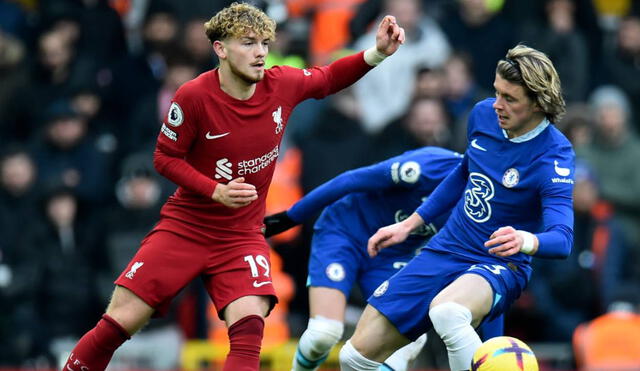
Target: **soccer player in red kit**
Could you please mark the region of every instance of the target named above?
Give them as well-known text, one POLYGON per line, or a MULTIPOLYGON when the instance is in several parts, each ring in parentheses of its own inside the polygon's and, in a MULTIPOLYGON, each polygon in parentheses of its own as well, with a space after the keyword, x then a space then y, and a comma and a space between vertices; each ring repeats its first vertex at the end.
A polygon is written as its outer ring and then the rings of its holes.
POLYGON ((65 366, 65 370, 90 371, 104 370, 116 349, 155 315, 162 315, 175 295, 194 278, 201 277, 209 294, 228 329, 230 348, 224 367, 225 371, 258 370, 264 320, 277 301, 270 277, 269 248, 262 233, 266 194, 271 181, 288 117, 296 105, 307 98, 322 98, 349 86, 389 55, 393 54, 404 40, 404 30, 397 25, 393 16, 386 16, 379 25, 375 46, 365 51, 338 60, 327 66, 302 69, 281 66, 265 70, 264 63, 270 44, 275 39, 275 23, 260 10, 248 4, 235 3, 220 11, 205 24, 205 31, 220 61, 219 67, 204 73, 183 85, 176 93, 158 138, 153 162, 159 173, 180 186, 162 208, 160 221, 142 242, 141 247, 117 280, 111 301, 98 324, 80 339, 65 366))

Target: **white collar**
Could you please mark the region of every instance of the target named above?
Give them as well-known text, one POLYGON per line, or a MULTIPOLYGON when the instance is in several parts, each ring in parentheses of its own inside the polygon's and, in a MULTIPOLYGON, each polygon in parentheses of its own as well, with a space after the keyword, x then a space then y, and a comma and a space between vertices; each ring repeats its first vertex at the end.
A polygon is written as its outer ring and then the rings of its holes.
POLYGON ((534 138, 540 134, 551 122, 545 117, 534 129, 520 136, 512 138, 509 138, 506 130, 502 129, 503 134, 505 138, 506 138, 512 142, 516 143, 520 143, 528 141, 534 138))

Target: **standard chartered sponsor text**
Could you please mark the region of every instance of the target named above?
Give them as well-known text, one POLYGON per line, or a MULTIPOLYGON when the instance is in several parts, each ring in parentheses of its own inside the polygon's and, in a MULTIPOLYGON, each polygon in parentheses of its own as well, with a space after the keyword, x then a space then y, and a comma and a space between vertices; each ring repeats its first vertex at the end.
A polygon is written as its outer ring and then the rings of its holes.
POLYGON ((254 174, 265 168, 271 164, 278 156, 279 152, 279 147, 277 144, 271 151, 259 157, 249 160, 244 160, 239 162, 237 166, 238 170, 238 175, 241 176, 249 174, 254 174))

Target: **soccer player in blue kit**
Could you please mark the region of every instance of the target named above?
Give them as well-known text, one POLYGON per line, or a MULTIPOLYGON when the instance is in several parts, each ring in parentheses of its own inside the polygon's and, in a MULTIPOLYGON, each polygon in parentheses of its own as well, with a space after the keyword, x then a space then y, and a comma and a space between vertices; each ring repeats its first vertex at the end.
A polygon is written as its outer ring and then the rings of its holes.
MULTIPOLYGON (((437 147, 423 147, 372 165, 345 172, 315 189, 286 211, 265 217, 265 236, 269 238, 309 219, 324 208, 323 212, 315 224, 309 267, 308 281, 310 304, 310 317, 307 329, 301 336, 291 371, 303 371, 316 370, 324 361, 332 348, 341 338, 343 333, 346 302, 356 281, 366 297, 370 296, 379 285, 408 263, 425 243, 446 221, 448 212, 417 229, 402 243, 383 251, 374 260, 367 255, 367 242, 370 236, 381 227, 405 219, 461 161, 463 155, 437 147)), ((398 350, 384 362, 394 370, 406 370, 409 364, 421 350, 426 340, 426 335, 398 350)), ((490 337, 502 335, 502 317, 483 326, 483 336, 490 337)))
POLYGON ((498 61, 494 85, 496 96, 478 103, 471 112, 468 122, 467 138, 469 145, 462 161, 411 216, 404 220, 380 229, 370 239, 368 245, 369 254, 374 257, 390 246, 404 241, 411 232, 453 207, 452 213, 444 226, 409 264, 378 287, 370 298, 354 334, 340 351, 341 370, 377 370, 390 354, 433 327, 447 347, 450 367, 453 371, 469 369, 473 354, 482 342, 473 328, 504 313, 525 288, 531 273, 530 261, 532 256, 543 258, 567 258, 573 243, 573 216, 572 201, 574 154, 571 144, 553 125, 565 111, 558 74, 546 54, 520 44, 507 52, 506 59, 498 61))

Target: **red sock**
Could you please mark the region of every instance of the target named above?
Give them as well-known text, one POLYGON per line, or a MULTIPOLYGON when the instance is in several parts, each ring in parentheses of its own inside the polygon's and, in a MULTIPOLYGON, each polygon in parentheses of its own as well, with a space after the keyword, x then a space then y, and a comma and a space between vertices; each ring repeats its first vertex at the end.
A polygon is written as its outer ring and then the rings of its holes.
POLYGON ((116 349, 130 337, 126 330, 112 318, 105 313, 95 327, 84 335, 75 346, 63 370, 64 371, 102 371, 106 368, 116 349))
POLYGON ((264 326, 264 319, 257 315, 251 315, 241 319, 232 325, 228 330, 230 342, 230 350, 224 365, 223 371, 258 371, 260 363, 260 352, 264 326))

